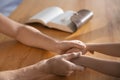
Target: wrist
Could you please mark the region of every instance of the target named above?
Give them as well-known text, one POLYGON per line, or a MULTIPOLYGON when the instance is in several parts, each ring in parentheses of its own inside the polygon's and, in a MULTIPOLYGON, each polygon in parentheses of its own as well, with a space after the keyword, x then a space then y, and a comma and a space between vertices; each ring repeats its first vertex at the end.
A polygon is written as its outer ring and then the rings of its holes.
POLYGON ((49 51, 56 52, 57 48, 58 50, 59 41, 53 38, 46 35, 44 36, 42 36, 44 37, 40 39, 44 41, 41 41, 40 45, 39 43, 39 48, 41 48, 49 51), (42 44, 42 42, 43 42, 43 43, 42 44))
POLYGON ((86 56, 84 55, 80 55, 80 57, 78 58, 72 59, 72 62, 77 65, 80 65, 85 67, 87 65, 83 64, 88 60, 86 60, 86 56))
POLYGON ((55 40, 53 46, 51 46, 51 50, 49 51, 52 51, 56 53, 60 53, 61 49, 61 45, 60 42, 62 41, 55 40))

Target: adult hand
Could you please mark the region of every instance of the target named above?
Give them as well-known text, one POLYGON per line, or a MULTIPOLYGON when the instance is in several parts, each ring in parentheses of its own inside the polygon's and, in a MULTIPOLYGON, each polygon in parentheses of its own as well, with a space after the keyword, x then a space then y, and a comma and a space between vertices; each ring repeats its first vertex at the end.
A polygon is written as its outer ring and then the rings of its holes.
POLYGON ((83 71, 84 69, 84 67, 75 65, 75 64, 69 61, 75 58, 78 58, 80 54, 78 53, 69 53, 71 54, 58 55, 49 59, 45 61, 42 67, 42 68, 39 69, 43 70, 41 72, 45 73, 58 75, 63 76, 67 76, 71 74, 73 72, 77 70, 78 71, 83 71))
POLYGON ((84 69, 85 68, 79 65, 80 66, 78 66, 74 64, 71 62, 69 61, 71 60, 79 57, 81 55, 78 53, 69 53, 71 54, 67 54, 59 55, 55 56, 49 59, 43 60, 33 65, 22 68, 19 69, 6 71, 0 72, 0 79, 3 80, 48 80, 49 77, 56 76, 56 75, 63 76, 67 76, 71 74, 73 72, 77 70, 79 71, 83 71, 84 69))
POLYGON ((67 52, 67 53, 78 52, 80 51, 84 54, 86 51, 86 45, 82 42, 78 40, 72 40, 68 41, 59 41, 57 46, 56 44, 56 46, 55 52, 56 52, 60 54, 63 54, 67 52), (70 51, 69 52, 69 50, 70 50, 70 51))

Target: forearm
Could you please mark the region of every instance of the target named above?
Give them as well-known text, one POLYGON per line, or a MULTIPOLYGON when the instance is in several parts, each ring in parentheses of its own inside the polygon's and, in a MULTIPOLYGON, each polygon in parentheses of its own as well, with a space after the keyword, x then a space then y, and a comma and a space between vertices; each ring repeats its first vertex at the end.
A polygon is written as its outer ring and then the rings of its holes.
POLYGON ((1 14, 0 15, 0 32, 1 32, 9 36, 14 37, 17 35, 17 32, 18 28, 23 24, 20 24, 6 17, 1 14))
POLYGON ((40 77, 43 78, 46 74, 43 72, 45 71, 43 66, 44 62, 45 61, 41 61, 40 63, 39 61, 39 65, 37 64, 36 64, 26 67, 15 70, 12 70, 0 72, 0 80, 35 80, 40 77))
POLYGON ((24 44, 34 47, 40 48, 51 51, 55 51, 54 50, 58 45, 58 41, 42 33, 38 30, 30 26, 24 25, 23 26, 19 28, 16 38, 17 40, 24 44))
POLYGON ((80 65, 90 68, 97 71, 105 74, 114 76, 119 77, 120 77, 120 62, 118 62, 106 60, 99 59, 86 56, 81 56, 80 58, 73 60, 74 63, 80 65))
POLYGON ((0 15, 0 32, 4 33, 5 34, 14 38, 20 42, 29 46, 40 48, 51 51, 62 54, 69 50, 69 49, 73 48, 77 48, 81 50, 85 48, 86 47, 83 43, 83 42, 77 40, 65 41, 61 41, 55 40, 55 39, 48 36, 42 33, 38 30, 35 28, 31 26, 21 24, 10 19, 4 16, 0 15))
POLYGON ((0 80, 14 80, 15 77, 13 77, 14 74, 15 76, 14 71, 2 71, 4 72, 0 72, 0 80))
POLYGON ((0 80, 30 80, 35 79, 33 78, 37 76, 36 75, 32 76, 31 72, 33 72, 33 74, 35 73, 31 70, 26 68, 24 69, 12 70, 0 72, 0 80))
POLYGON ((108 55, 115 56, 119 57, 120 55, 120 49, 119 51, 120 47, 120 43, 89 43, 85 44, 87 45, 87 50, 90 51, 94 51, 102 53, 108 55))
POLYGON ((1 32, 16 39, 24 44, 34 47, 40 48, 52 51, 56 48, 54 47, 57 47, 57 40, 54 39, 42 33, 38 30, 34 28, 31 26, 24 25, 14 21, 0 14, 0 32, 1 32))

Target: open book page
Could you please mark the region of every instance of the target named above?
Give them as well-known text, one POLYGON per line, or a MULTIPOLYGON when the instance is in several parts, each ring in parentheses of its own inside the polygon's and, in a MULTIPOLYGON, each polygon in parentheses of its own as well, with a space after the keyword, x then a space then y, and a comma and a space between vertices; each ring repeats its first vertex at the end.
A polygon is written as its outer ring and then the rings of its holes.
POLYGON ((41 11, 37 14, 29 19, 27 22, 27 23, 34 22, 39 22, 45 25, 50 21, 56 17, 57 16, 65 12, 60 8, 58 7, 51 7, 46 9, 42 11, 41 11))
POLYGON ((49 27, 58 29, 64 31, 70 32, 74 32, 76 29, 75 25, 72 24, 71 19, 70 19, 73 14, 77 12, 71 11, 67 11, 63 13, 53 19, 49 22, 47 24, 49 27))

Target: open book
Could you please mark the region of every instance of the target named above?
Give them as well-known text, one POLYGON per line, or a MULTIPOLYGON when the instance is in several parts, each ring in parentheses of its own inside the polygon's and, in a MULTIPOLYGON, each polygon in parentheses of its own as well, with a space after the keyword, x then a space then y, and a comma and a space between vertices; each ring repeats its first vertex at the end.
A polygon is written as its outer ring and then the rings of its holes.
POLYGON ((46 9, 45 9, 42 11, 41 11, 35 15, 30 18, 26 23, 34 23, 35 22, 40 23, 50 28, 52 28, 64 31, 69 32, 71 33, 76 31, 77 30, 77 26, 71 21, 71 17, 75 14, 78 12, 76 12, 71 10, 67 11, 64 12, 60 7, 50 7, 46 9))

